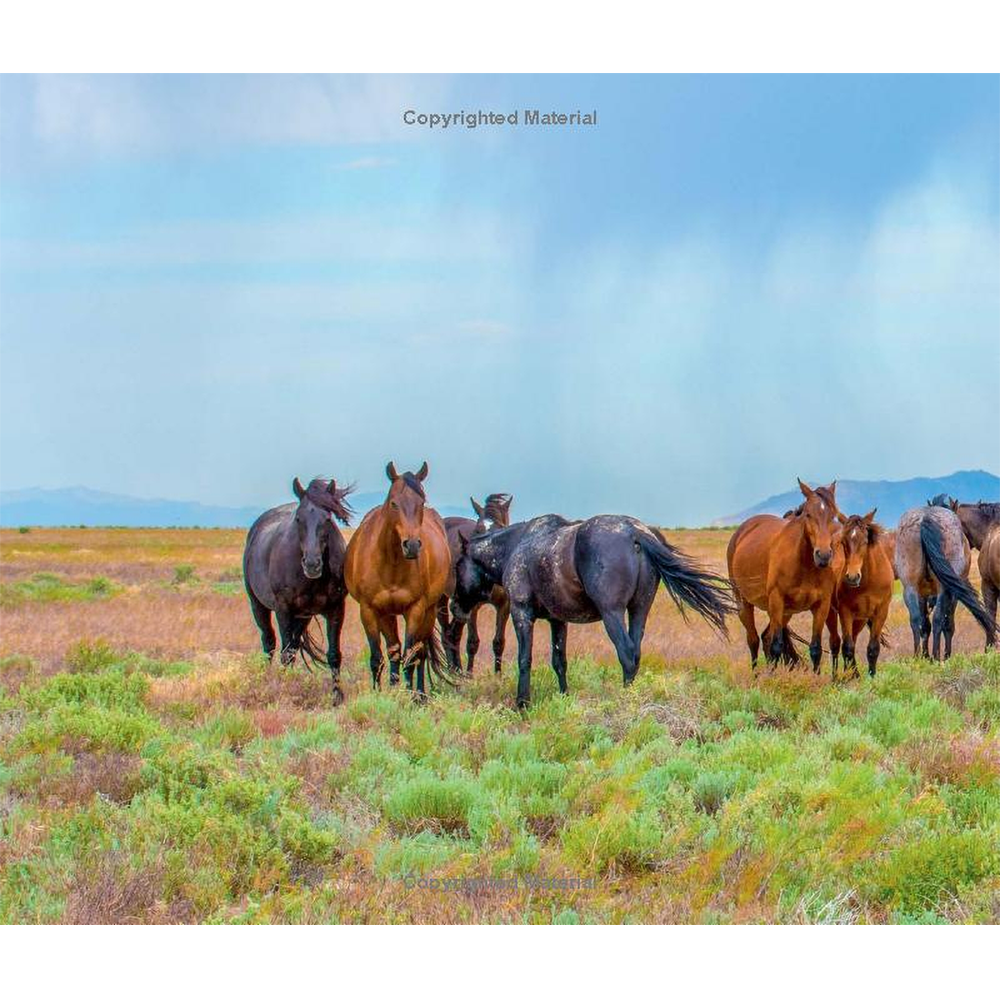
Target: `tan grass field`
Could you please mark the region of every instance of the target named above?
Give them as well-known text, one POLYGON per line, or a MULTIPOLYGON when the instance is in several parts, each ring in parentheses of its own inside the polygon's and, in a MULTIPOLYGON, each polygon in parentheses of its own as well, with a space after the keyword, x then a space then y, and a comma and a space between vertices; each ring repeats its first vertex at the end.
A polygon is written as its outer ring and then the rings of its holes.
MULTIPOLYGON (((260 649, 241 581, 241 557, 245 534, 242 530, 66 528, 62 529, 0 530, 0 584, 16 583, 40 572, 55 573, 78 585, 103 576, 120 588, 113 596, 96 601, 3 601, 0 656, 28 655, 53 669, 77 641, 103 639, 117 648, 136 650, 153 656, 178 658, 226 652, 249 653, 260 649), (176 582, 178 567, 193 567, 193 576, 185 582, 176 582)), ((741 624, 733 618, 728 644, 722 640, 698 617, 684 622, 661 586, 649 619, 643 655, 666 663, 721 656, 739 664, 749 662, 741 624)), ((730 534, 727 529, 666 530, 667 539, 725 577, 725 550, 730 534)), ((343 634, 344 678, 348 686, 367 685, 367 648, 355 603, 350 600, 343 634)), ((614 652, 601 624, 570 627, 568 654, 615 664, 614 652)), ((907 613, 897 592, 888 623, 889 646, 882 658, 909 655, 911 642, 907 613)), ((961 605, 957 611, 955 651, 972 652, 982 649, 982 632, 961 605)), ((481 646, 476 667, 490 668, 493 610, 487 607, 480 614, 481 646)), ((535 662, 548 662, 548 629, 540 622, 535 635, 535 662)), ((516 662, 516 640, 509 624, 505 660, 516 662)), ((792 624, 802 634, 808 634, 809 616, 798 615, 792 624)), ((978 574, 973 559, 972 582, 979 588, 978 574)), ((759 628, 763 631, 765 615, 758 613, 759 628)))

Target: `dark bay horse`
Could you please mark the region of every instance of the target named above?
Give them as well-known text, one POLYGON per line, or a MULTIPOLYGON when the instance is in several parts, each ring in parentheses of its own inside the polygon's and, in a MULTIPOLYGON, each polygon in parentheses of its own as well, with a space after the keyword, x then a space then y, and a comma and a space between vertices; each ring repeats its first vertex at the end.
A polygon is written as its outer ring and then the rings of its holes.
POLYGON ((802 505, 782 518, 771 515, 757 515, 742 523, 730 539, 727 551, 727 562, 731 584, 738 601, 740 619, 745 628, 752 666, 755 668, 761 641, 755 625, 754 608, 765 610, 770 618, 765 635, 768 641, 764 654, 772 664, 789 654, 788 623, 794 613, 808 611, 812 613, 813 623, 809 649, 814 671, 818 671, 822 652, 822 629, 827 622, 843 556, 835 542, 840 526, 836 519, 835 482, 814 490, 799 480, 799 487, 805 499, 802 505))
POLYGON ((725 635, 725 615, 733 609, 726 582, 703 571, 665 540, 660 532, 629 516, 603 515, 574 523, 557 515, 548 515, 465 539, 456 569, 455 594, 450 606, 456 617, 466 617, 473 607, 488 599, 494 586, 501 584, 508 594, 518 645, 519 676, 517 690, 517 706, 529 704, 533 630, 536 619, 549 621, 552 640, 552 663, 561 692, 567 692, 567 624, 602 621, 619 657, 625 685, 630 684, 638 672, 645 622, 661 580, 683 614, 685 605, 704 617, 725 635))
POLYGON ((929 656, 928 640, 932 630, 928 615, 928 599, 937 596, 933 617, 933 657, 941 659, 941 636, 944 635, 944 659, 950 658, 954 626, 954 616, 957 602, 964 604, 986 632, 988 644, 994 640, 995 627, 967 578, 971 561, 971 551, 958 516, 948 505, 935 504, 911 509, 902 515, 896 537, 895 570, 903 586, 904 601, 909 612, 915 655, 929 656))
MULTIPOLYGON (((492 529, 509 527, 510 521, 509 512, 513 498, 511 494, 495 493, 489 495, 481 506, 472 496, 469 500, 478 518, 446 517, 444 521, 454 568, 461 555, 463 540, 492 529)), ((453 596, 454 587, 452 583, 438 605, 438 616, 447 655, 454 668, 460 670, 461 664, 459 651, 463 626, 467 623, 456 617, 449 619, 448 598, 453 596)), ((496 616, 493 643, 495 673, 500 673, 505 645, 506 628, 510 615, 510 603, 502 586, 496 585, 490 594, 489 602, 495 608, 496 616)), ((480 643, 477 619, 481 604, 471 610, 468 618, 467 657, 467 670, 471 674, 480 643)))
POLYGON ((857 676, 855 649, 858 636, 867 623, 869 631, 867 658, 869 675, 874 677, 892 597, 894 574, 892 560, 894 549, 893 541, 874 519, 876 509, 865 515, 838 516, 842 526, 838 541, 843 551, 842 570, 837 582, 829 621, 833 675, 836 676, 838 655, 841 648, 837 627, 838 623, 843 636, 843 653, 845 666, 857 676))
POLYGON ((334 704, 344 701, 339 681, 341 660, 340 641, 347 592, 344 579, 345 542, 333 518, 348 526, 352 512, 346 500, 353 487, 338 488, 334 480, 313 479, 305 490, 297 477, 292 486, 298 501, 270 509, 256 520, 248 532, 243 559, 244 580, 253 616, 260 631, 263 652, 270 657, 277 646, 271 612, 276 616, 281 639, 281 663, 291 665, 298 651, 328 665, 332 675, 334 704), (328 651, 325 658, 309 636, 308 627, 315 614, 326 618, 328 651))
POLYGON ((398 474, 392 461, 385 468, 391 484, 385 502, 367 513, 347 545, 344 572, 347 589, 360 606, 361 619, 369 644, 373 686, 379 688, 383 664, 382 640, 384 636, 390 667, 389 685, 399 684, 401 659, 408 687, 413 688, 414 664, 416 668, 416 690, 422 697, 425 693, 425 663, 437 677, 447 679, 434 629, 437 604, 449 583, 451 560, 444 524, 437 512, 427 506, 423 482, 429 473, 426 461, 418 472, 398 474), (401 651, 396 616, 405 618, 405 645, 401 651))
POLYGON ((956 500, 952 500, 949 505, 958 517, 967 540, 971 548, 981 551, 987 534, 993 526, 1000 523, 1000 503, 980 501, 976 503, 961 503, 956 500))

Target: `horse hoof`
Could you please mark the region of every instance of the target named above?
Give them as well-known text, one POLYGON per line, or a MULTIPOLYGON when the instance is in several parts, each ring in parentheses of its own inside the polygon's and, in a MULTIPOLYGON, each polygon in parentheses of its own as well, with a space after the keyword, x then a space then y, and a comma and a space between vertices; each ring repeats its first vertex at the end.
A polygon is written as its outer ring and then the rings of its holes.
POLYGON ((338 687, 334 687, 332 695, 332 702, 334 707, 338 707, 344 703, 344 696, 342 690, 338 687))
POLYGON ((294 663, 296 655, 296 651, 292 649, 286 649, 281 651, 280 661, 283 666, 290 666, 294 663))

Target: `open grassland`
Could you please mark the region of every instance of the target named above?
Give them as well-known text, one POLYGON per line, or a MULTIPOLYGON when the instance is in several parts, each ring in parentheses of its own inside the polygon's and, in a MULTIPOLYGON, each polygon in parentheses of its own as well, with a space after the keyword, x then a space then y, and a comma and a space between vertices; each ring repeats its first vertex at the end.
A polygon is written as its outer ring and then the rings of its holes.
MULTIPOLYGON (((993 922, 1000 920, 1000 654, 981 654, 981 634, 960 609, 956 657, 944 665, 896 658, 910 646, 905 614, 894 601, 888 649, 877 679, 834 684, 805 670, 750 673, 741 634, 727 646, 699 622, 685 625, 662 592, 653 610, 639 680, 626 692, 610 646, 600 627, 570 628, 569 698, 556 694, 542 626, 538 632, 531 710, 512 711, 514 667, 494 678, 486 657, 493 613, 482 615, 483 647, 475 679, 417 706, 403 691, 370 692, 355 605, 350 605, 344 643, 347 705, 330 710, 328 677, 264 663, 238 578, 242 532, 75 530, 0 534, 0 920, 8 922, 360 921, 993 922)), ((670 539, 718 570, 723 565, 727 531, 668 532, 670 539)))

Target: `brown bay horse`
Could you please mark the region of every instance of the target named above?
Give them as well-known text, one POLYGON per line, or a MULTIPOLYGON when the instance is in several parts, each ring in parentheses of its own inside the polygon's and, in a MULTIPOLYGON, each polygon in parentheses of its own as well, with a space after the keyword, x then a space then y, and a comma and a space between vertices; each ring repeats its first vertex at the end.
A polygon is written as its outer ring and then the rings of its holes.
POLYGON ((901 517, 896 537, 895 568, 903 587, 904 601, 909 612, 915 655, 929 656, 928 641, 932 628, 928 616, 928 600, 936 596, 933 619, 933 657, 941 659, 941 637, 944 636, 944 659, 950 658, 956 605, 959 601, 966 606, 986 632, 988 644, 994 640, 995 627, 967 578, 971 561, 971 549, 958 516, 950 506, 936 504, 907 510, 901 517))
POLYGON ((752 666, 756 666, 760 643, 754 616, 754 608, 766 611, 770 619, 766 632, 765 657, 774 664, 783 656, 788 658, 788 624, 793 613, 812 612, 813 622, 809 649, 814 670, 818 672, 822 651, 822 629, 828 618, 843 556, 835 541, 839 528, 835 495, 836 483, 814 489, 798 480, 805 502, 785 518, 765 514, 752 517, 740 525, 730 540, 727 552, 727 562, 731 584, 739 606, 739 617, 745 628, 752 666))
POLYGON ((1000 594, 1000 524, 994 524, 987 532, 980 548, 978 561, 984 605, 987 614, 994 627, 993 640, 987 639, 987 647, 996 644, 996 621, 998 598, 1000 594))
MULTIPOLYGON (((510 508, 513 496, 505 493, 494 493, 487 496, 483 505, 469 497, 477 519, 462 517, 448 517, 444 520, 453 566, 456 566, 462 552, 463 543, 473 536, 495 528, 502 529, 510 526, 510 508)), ((459 617, 449 618, 448 599, 454 595, 454 587, 450 586, 438 605, 438 618, 449 661, 454 669, 461 670, 460 649, 462 630, 466 623, 459 617)), ((498 583, 491 591, 488 601, 495 609, 496 617, 492 646, 495 672, 500 674, 505 645, 506 629, 510 616, 510 603, 505 590, 498 583)), ((466 651, 468 672, 472 673, 480 642, 478 628, 478 613, 483 604, 474 607, 469 613, 466 651)))
POLYGON ((869 631, 867 650, 868 673, 874 677, 892 597, 894 578, 893 562, 894 541, 874 519, 876 509, 865 515, 838 516, 842 526, 838 542, 843 551, 842 570, 837 583, 829 619, 833 676, 836 676, 837 660, 841 647, 837 629, 838 621, 843 638, 842 650, 845 664, 857 676, 855 649, 859 633, 867 624, 869 631))
POLYGON ((437 606, 449 583, 451 560, 444 524, 437 512, 427 506, 423 482, 429 473, 426 461, 417 473, 398 474, 392 461, 385 468, 391 484, 385 503, 367 513, 348 543, 343 572, 349 593, 360 605, 361 620, 369 643, 373 687, 379 688, 383 665, 382 640, 384 636, 390 667, 389 685, 398 685, 401 661, 411 690, 416 665, 416 692, 425 695, 425 663, 440 678, 447 679, 434 630, 437 606), (405 645, 401 650, 396 617, 405 618, 405 645))

